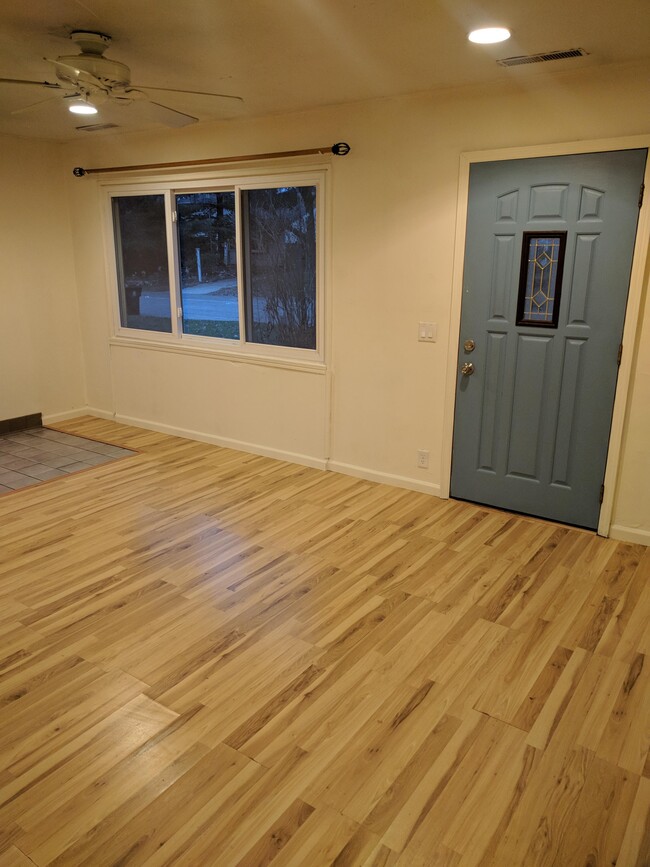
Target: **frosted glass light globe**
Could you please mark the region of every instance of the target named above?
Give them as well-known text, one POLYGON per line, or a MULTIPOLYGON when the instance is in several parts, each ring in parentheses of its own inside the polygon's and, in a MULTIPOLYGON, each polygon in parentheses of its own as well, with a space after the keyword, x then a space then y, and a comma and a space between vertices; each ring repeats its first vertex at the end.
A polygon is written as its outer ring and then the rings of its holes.
POLYGON ((69 111, 76 114, 86 115, 90 115, 97 114, 98 110, 93 106, 87 103, 78 103, 69 105, 69 111))
POLYGON ((492 27, 474 30, 468 34, 468 39, 472 42, 480 44, 489 44, 496 43, 507 40, 511 36, 510 32, 507 28, 499 27, 492 27))

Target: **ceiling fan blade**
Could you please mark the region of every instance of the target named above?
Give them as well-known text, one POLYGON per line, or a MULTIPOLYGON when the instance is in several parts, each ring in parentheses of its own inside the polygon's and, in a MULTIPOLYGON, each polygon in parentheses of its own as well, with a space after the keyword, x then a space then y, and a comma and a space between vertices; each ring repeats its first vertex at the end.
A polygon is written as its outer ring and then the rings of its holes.
POLYGON ((52 89, 60 90, 64 89, 62 85, 45 81, 39 81, 5 78, 0 78, 0 83, 5 84, 32 85, 52 89))
POLYGON ((198 118, 176 110, 150 100, 146 100, 138 103, 138 107, 145 110, 151 120, 157 121, 162 123, 169 127, 181 127, 198 122, 198 118))
POLYGON ((235 100, 241 102, 245 101, 239 96, 210 92, 166 88, 132 85, 133 88, 146 91, 155 91, 171 93, 186 94, 204 96, 215 97, 223 99, 235 100))
POLYGON ((44 100, 39 100, 38 102, 30 104, 21 108, 11 111, 11 115, 19 115, 31 112, 38 109, 42 106, 55 101, 60 102, 60 98, 57 94, 57 96, 51 96, 44 100))
POLYGON ((197 118, 151 101, 144 94, 134 91, 134 92, 112 98, 100 108, 101 115, 113 118, 118 122, 131 121, 159 122, 169 127, 181 127, 197 122, 197 118))

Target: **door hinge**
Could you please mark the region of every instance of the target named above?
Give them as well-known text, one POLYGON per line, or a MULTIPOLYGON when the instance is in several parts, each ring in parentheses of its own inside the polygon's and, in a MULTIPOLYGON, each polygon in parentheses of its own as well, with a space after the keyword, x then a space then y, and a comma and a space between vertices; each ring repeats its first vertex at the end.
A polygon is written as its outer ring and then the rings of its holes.
POLYGON ((602 504, 604 499, 605 486, 603 483, 600 488, 599 500, 599 504, 602 504))
POLYGON ((623 349, 623 345, 621 342, 619 345, 617 356, 617 365, 620 366, 622 357, 623 349))
POLYGON ((641 208, 643 204, 644 197, 645 185, 643 182, 640 187, 640 190, 638 202, 638 207, 641 208))
POLYGON ((177 211, 175 210, 173 210, 171 215, 172 217, 172 222, 175 223, 177 222, 177 211))

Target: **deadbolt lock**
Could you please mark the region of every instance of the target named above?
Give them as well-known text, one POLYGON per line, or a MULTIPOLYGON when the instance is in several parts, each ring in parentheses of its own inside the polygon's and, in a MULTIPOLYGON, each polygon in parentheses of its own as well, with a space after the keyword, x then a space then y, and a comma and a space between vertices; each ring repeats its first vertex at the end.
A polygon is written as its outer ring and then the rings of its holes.
POLYGON ((464 350, 467 352, 472 352, 475 348, 475 342, 473 339, 469 339, 464 342, 464 350))
POLYGON ((473 363, 469 362, 464 362, 461 368, 461 372, 463 376, 471 376, 474 372, 474 367, 473 363))

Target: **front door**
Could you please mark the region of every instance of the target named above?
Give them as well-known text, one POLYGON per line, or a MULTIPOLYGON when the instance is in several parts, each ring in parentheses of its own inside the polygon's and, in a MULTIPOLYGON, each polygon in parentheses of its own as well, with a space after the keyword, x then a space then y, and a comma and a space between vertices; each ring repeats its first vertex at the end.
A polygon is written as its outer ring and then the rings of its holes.
POLYGON ((453 449, 451 496, 595 529, 598 521, 639 204, 639 197, 647 153, 645 149, 473 164, 471 168, 453 449))

